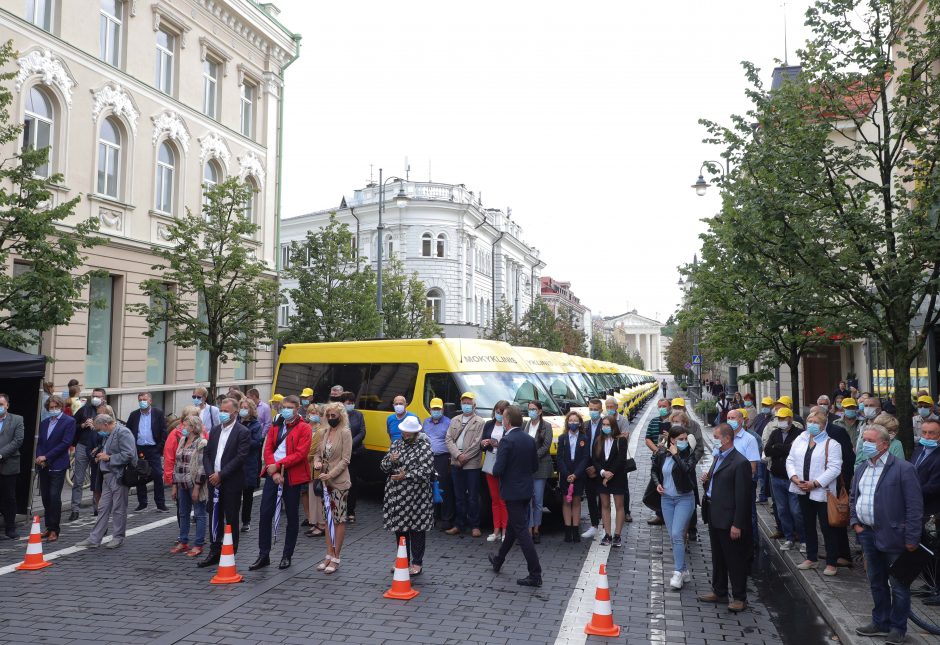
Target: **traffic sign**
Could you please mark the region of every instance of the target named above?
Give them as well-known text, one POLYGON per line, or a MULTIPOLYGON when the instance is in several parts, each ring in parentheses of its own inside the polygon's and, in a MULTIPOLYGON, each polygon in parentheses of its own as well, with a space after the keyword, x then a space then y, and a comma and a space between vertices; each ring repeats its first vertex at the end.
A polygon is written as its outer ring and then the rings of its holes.
POLYGON ((685 367, 686 370, 688 370, 692 369, 693 365, 687 362, 684 367, 685 367))
POLYGON ((692 358, 692 364, 695 365, 701 365, 702 363, 701 355, 693 355, 692 358))

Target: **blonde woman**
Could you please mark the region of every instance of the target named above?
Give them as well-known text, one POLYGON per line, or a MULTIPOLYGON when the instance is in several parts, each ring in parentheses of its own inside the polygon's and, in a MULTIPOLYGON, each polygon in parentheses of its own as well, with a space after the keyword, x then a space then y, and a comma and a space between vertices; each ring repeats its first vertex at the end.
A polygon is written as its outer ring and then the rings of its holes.
POLYGON ((899 459, 905 460, 903 445, 896 437, 899 427, 899 423, 896 417, 888 413, 883 412, 874 419, 874 424, 880 425, 884 427, 888 430, 890 441, 888 453, 893 455, 899 459))
POLYGON ((327 426, 312 467, 320 472, 319 479, 324 489, 324 506, 329 503, 334 525, 335 540, 331 538, 329 526, 325 532, 327 547, 326 557, 317 565, 317 570, 331 575, 338 569, 347 519, 347 500, 351 482, 349 472, 352 444, 352 438, 345 407, 341 403, 333 402, 325 405, 324 414, 327 426))
POLYGON ((198 415, 191 415, 183 419, 180 429, 181 437, 177 449, 174 463, 172 497, 177 502, 180 518, 178 543, 169 553, 176 554, 185 552, 188 557, 196 557, 203 552, 206 534, 207 519, 206 506, 208 496, 205 471, 203 465, 203 453, 207 444, 202 423, 198 415), (196 533, 194 546, 189 549, 190 515, 191 511, 196 517, 196 533))
POLYGON ((325 516, 322 498, 315 495, 316 483, 320 474, 319 470, 315 469, 314 465, 325 431, 323 420, 323 406, 312 402, 307 407, 306 419, 313 432, 308 461, 311 467, 312 478, 308 486, 308 492, 303 499, 305 515, 311 528, 304 533, 309 537, 320 537, 324 536, 325 516))

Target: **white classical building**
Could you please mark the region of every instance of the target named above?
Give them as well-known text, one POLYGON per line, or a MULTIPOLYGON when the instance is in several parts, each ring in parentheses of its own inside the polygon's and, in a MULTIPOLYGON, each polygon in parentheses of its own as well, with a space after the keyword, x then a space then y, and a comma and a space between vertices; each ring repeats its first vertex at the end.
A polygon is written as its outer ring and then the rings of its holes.
MULTIPOLYGON (((77 378, 85 390, 103 385, 122 419, 137 405, 136 392, 152 390, 156 406, 178 411, 189 399, 194 385, 207 382, 208 354, 145 338, 146 319, 127 310, 127 305, 145 302, 139 282, 154 276, 155 248, 167 244, 167 224, 187 210, 200 210, 204 186, 234 175, 248 181, 257 191, 248 212, 260 229, 247 243, 270 265, 269 279, 276 279, 277 245, 277 179, 279 130, 283 69, 298 55, 299 38, 280 25, 274 5, 239 0, 0 0, 0 41, 12 40, 18 55, 13 67, 11 118, 24 125, 23 141, 9 146, 3 153, 9 157, 15 145, 50 146, 50 161, 46 173, 64 176, 53 197, 56 203, 80 197, 72 224, 90 218, 97 219, 107 244, 88 251, 85 270, 100 270, 83 297, 106 305, 77 312, 70 323, 45 333, 37 350, 55 359, 46 376, 63 392, 69 379, 77 378)), ((253 363, 229 361, 220 371, 220 385, 271 387, 275 356, 271 347, 258 347, 253 363)), ((6 271, 31 271, 31 258, 15 258, 6 271)))
POLYGON ((596 331, 601 331, 605 336, 605 340, 622 344, 629 352, 637 352, 643 361, 645 369, 653 371, 663 370, 664 364, 664 356, 661 345, 661 332, 663 323, 640 315, 635 310, 616 316, 608 316, 595 319, 596 331))
MULTIPOLYGON (((404 181, 388 183, 385 189, 383 261, 392 256, 399 258, 408 272, 416 272, 427 288, 427 303, 448 337, 478 337, 493 319, 494 311, 505 305, 511 306, 517 319, 523 315, 539 295, 540 273, 543 266, 538 250, 524 242, 522 228, 508 212, 483 207, 479 196, 461 184, 404 181), (397 196, 402 189, 408 198, 403 208, 397 205, 397 196)), ((355 191, 351 199, 344 198, 339 206, 283 219, 281 227, 281 249, 282 265, 291 242, 305 239, 307 233, 325 226, 333 212, 341 223, 347 224, 354 235, 358 252, 375 267, 378 238, 379 185, 371 184, 355 191)), ((282 305, 278 324, 286 326, 293 304, 282 305)), ((296 287, 296 281, 282 280, 284 290, 296 287)))

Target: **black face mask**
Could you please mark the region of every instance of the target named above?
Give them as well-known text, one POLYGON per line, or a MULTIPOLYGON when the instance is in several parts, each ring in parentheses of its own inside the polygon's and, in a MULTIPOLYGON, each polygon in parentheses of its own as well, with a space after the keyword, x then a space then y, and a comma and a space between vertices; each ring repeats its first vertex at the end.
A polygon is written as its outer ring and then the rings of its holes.
POLYGON ((330 426, 334 428, 338 426, 340 423, 340 418, 328 418, 327 421, 330 426))

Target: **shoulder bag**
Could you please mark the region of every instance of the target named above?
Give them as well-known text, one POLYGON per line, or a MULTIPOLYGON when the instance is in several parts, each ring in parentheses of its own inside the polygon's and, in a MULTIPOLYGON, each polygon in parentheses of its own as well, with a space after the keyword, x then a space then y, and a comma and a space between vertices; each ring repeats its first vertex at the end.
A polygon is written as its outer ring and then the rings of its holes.
POLYGON ((637 470, 637 466, 634 458, 629 456, 629 443, 622 440, 620 442, 620 446, 623 446, 627 457, 623 461, 623 469, 625 474, 628 474, 637 470))
MULTIPOLYGON (((831 527, 842 528, 848 526, 849 520, 849 506, 850 504, 848 492, 844 484, 841 474, 838 479, 837 488, 837 495, 834 495, 826 488, 827 502, 828 522, 831 527)), ((827 438, 825 450, 825 466, 828 466, 828 447, 831 440, 827 438)))

